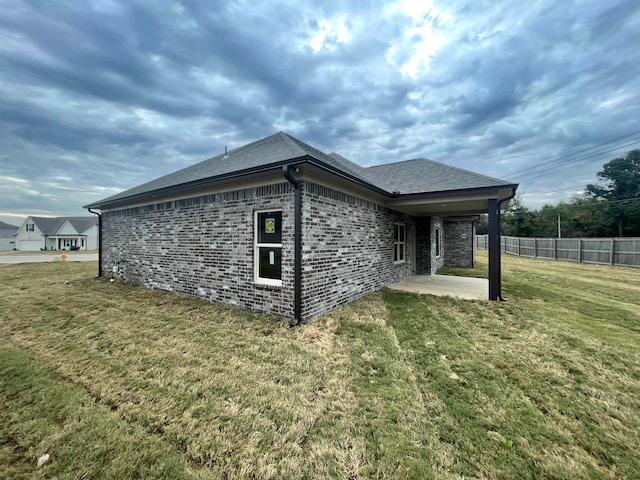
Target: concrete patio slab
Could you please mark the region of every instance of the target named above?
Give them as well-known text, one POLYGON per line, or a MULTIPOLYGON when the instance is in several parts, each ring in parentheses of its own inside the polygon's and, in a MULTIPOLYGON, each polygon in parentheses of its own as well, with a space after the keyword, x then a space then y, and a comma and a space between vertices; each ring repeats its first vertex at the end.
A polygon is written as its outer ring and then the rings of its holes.
POLYGON ((429 294, 439 296, 448 296, 470 300, 488 300, 488 280, 479 278, 466 277, 442 275, 415 275, 389 287, 390 289, 424 294, 429 294))

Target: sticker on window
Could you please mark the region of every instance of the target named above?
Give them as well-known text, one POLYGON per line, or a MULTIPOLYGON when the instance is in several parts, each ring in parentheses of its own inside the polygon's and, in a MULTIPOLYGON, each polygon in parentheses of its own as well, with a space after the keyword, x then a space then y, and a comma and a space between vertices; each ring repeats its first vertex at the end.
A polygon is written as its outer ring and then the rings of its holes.
POLYGON ((275 251, 270 251, 269 254, 269 261, 270 265, 274 265, 275 263, 275 251))
POLYGON ((276 232, 275 218, 266 218, 265 221, 265 233, 272 234, 276 232))

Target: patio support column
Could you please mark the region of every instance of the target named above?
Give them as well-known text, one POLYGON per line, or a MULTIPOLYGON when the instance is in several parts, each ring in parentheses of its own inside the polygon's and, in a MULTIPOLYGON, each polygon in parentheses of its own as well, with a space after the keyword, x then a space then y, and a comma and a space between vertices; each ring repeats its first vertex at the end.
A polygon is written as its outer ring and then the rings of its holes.
POLYGON ((498 199, 488 199, 488 265, 489 287, 489 300, 493 301, 497 301, 501 300, 501 273, 500 230, 500 215, 498 199))

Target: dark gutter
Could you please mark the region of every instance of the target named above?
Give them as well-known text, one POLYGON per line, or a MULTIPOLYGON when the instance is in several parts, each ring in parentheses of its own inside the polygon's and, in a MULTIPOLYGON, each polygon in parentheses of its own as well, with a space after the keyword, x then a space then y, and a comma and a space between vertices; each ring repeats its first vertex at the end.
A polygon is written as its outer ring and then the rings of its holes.
POLYGON ((294 189, 294 319, 289 325, 293 327, 302 322, 302 211, 301 182, 294 177, 291 172, 292 165, 287 164, 282 167, 283 174, 287 181, 293 185, 294 189))
POLYGON ((87 208, 89 212, 98 216, 98 250, 99 248, 98 257, 98 277, 102 277, 102 254, 103 250, 102 243, 103 238, 102 231, 102 215, 99 213, 94 211, 90 208, 87 208))

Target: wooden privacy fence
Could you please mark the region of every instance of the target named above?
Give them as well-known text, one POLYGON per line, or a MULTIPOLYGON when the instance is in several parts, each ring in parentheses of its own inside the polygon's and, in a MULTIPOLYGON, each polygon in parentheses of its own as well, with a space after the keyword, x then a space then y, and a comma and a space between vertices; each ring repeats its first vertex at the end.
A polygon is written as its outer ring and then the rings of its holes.
MULTIPOLYGON (((550 259, 620 266, 640 267, 640 238, 569 238, 565 239, 549 238, 529 238, 501 236, 501 249, 504 253, 525 257, 550 259)), ((488 243, 488 235, 476 235, 475 240, 476 249, 487 249, 488 243)))

